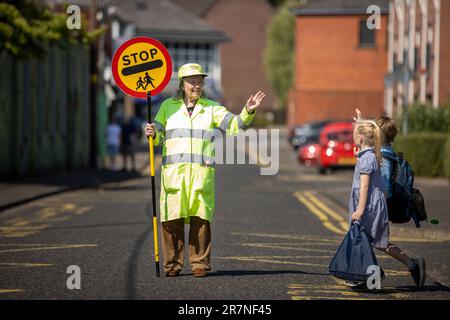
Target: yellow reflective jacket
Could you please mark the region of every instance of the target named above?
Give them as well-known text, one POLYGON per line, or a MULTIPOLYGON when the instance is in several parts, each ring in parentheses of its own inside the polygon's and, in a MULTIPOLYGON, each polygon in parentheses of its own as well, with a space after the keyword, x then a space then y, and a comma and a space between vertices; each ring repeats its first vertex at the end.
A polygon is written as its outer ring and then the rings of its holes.
POLYGON ((162 103, 154 121, 156 132, 154 139, 154 145, 163 145, 162 158, 161 181, 160 212, 162 222, 181 218, 185 218, 185 222, 189 223, 189 216, 197 216, 212 223, 215 203, 214 178, 215 152, 213 129, 219 129, 230 135, 239 133, 240 129, 244 130, 252 123, 256 113, 249 114, 244 106, 239 116, 229 112, 224 106, 220 106, 217 102, 203 98, 198 100, 191 117, 182 99, 169 98, 162 103))

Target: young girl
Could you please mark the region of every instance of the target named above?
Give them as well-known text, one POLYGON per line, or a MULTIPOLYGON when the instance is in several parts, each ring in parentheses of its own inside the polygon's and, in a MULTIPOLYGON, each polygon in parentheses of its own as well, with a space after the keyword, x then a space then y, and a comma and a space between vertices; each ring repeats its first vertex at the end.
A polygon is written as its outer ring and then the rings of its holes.
POLYGON ((382 159, 381 150, 381 135, 380 128, 372 120, 357 120, 354 130, 354 138, 355 144, 360 151, 357 154, 358 160, 355 169, 349 205, 351 220, 360 220, 361 224, 371 239, 372 247, 383 249, 387 248, 389 241, 389 227, 386 202, 381 188, 382 184, 380 165, 382 159))
MULTIPOLYGON (((359 110, 357 110, 358 116, 354 130, 354 139, 356 147, 360 150, 358 153, 358 159, 355 170, 350 201, 350 206, 351 220, 359 220, 368 234, 371 238, 373 247, 388 254, 408 267, 412 277, 418 287, 422 287, 425 280, 425 264, 423 259, 411 259, 395 245, 389 242, 389 225, 385 191, 387 183, 383 180, 389 179, 390 173, 385 174, 386 169, 385 167, 386 161, 382 161, 382 142, 386 142, 386 137, 394 137, 389 141, 389 145, 395 136, 391 130, 396 130, 395 123, 393 124, 392 120, 388 122, 385 118, 377 118, 377 122, 361 119, 359 110), (382 129, 390 131, 383 133, 382 129)), ((353 283, 346 283, 349 285, 358 285, 353 283)), ((388 148, 385 144, 383 148, 388 148)))
MULTIPOLYGON (((384 250, 388 247, 389 241, 389 226, 386 201, 381 189, 382 183, 380 164, 382 159, 381 150, 381 136, 380 129, 375 122, 368 120, 357 119, 355 125, 353 134, 356 147, 359 151, 357 154, 358 159, 355 168, 349 204, 350 221, 359 220, 370 240, 373 247, 384 250)), ((347 281, 345 285, 352 286, 359 286, 364 284, 347 281)))

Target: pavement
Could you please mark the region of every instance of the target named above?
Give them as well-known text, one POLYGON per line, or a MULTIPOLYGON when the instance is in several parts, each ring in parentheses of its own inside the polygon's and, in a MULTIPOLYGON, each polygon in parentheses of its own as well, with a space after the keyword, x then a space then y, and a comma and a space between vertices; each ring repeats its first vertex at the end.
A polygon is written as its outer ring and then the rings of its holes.
MULTIPOLYGON (((128 159, 127 171, 120 170, 123 166, 123 160, 121 156, 117 157, 116 169, 113 170, 107 167, 100 169, 92 169, 88 168, 69 171, 58 171, 46 172, 23 178, 23 179, 11 181, 0 181, 0 212, 40 199, 51 196, 71 191, 87 188, 97 188, 104 184, 117 183, 132 179, 149 174, 149 158, 147 145, 141 145, 136 148, 135 159, 135 171, 131 170, 131 163, 128 159)), ((155 154, 155 165, 157 166, 160 159, 160 154, 155 154)))

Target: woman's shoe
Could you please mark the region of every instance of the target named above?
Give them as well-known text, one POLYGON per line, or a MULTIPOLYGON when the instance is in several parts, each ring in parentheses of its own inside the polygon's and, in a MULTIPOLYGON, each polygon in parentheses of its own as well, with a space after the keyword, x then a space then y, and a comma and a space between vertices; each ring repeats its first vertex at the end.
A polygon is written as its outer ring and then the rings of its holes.
POLYGON ((206 269, 194 269, 193 271, 193 275, 196 277, 206 277, 207 275, 206 271, 204 270, 206 269))
POLYGON ((166 277, 177 277, 179 275, 180 271, 178 270, 172 270, 166 273, 166 277))

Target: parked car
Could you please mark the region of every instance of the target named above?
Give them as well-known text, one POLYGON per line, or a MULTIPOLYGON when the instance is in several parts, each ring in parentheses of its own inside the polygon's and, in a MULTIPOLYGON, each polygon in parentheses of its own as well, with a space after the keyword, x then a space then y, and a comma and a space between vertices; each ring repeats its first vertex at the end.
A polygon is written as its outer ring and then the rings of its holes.
POLYGON ((301 147, 300 148, 298 152, 298 161, 302 164, 308 167, 312 166, 317 164, 319 159, 321 148, 320 143, 319 145, 318 141, 314 143, 309 143, 301 147))
POLYGON ((354 149, 355 145, 353 139, 353 122, 336 122, 326 125, 322 130, 319 141, 321 148, 319 163, 319 172, 322 173, 330 172, 332 168, 354 166, 356 163, 356 158, 354 154, 354 149))
POLYGON ((308 123, 301 125, 293 127, 290 132, 289 137, 289 141, 295 150, 297 150, 303 145, 317 141, 323 128, 332 121, 326 120, 324 121, 320 121, 308 123))

